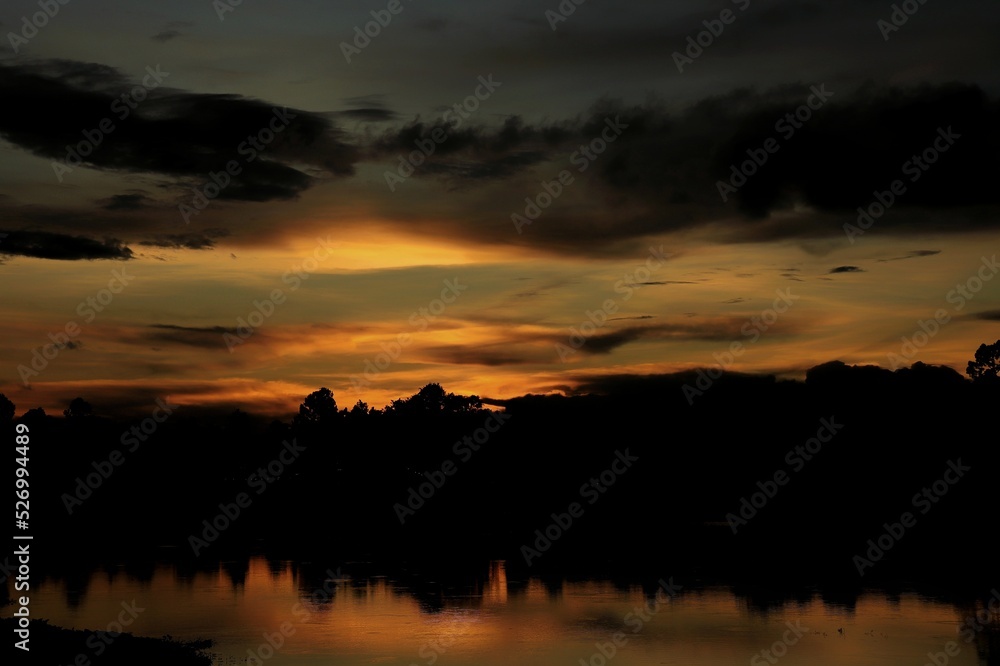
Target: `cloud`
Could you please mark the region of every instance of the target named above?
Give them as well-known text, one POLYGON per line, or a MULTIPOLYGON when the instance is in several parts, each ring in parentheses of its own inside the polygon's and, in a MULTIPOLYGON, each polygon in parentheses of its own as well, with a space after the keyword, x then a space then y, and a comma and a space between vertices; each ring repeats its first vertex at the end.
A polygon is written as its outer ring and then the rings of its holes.
POLYGON ((918 250, 916 251, 910 251, 907 255, 877 260, 880 262, 887 262, 932 256, 940 254, 941 250, 918 250))
POLYGON ((164 342, 199 348, 210 349, 225 348, 224 334, 237 335, 236 330, 220 326, 202 327, 193 327, 163 324, 154 324, 149 326, 145 336, 146 339, 157 342, 164 342))
POLYGON ((127 211, 140 210, 152 207, 156 201, 141 193, 131 193, 129 194, 119 194, 97 201, 103 209, 109 211, 127 211))
POLYGON ((461 180, 490 180, 504 178, 544 161, 558 144, 570 136, 566 128, 555 126, 538 127, 525 125, 520 117, 510 116, 499 127, 477 126, 465 126, 454 112, 447 110, 441 117, 429 123, 417 119, 402 127, 389 129, 369 141, 369 159, 392 158, 408 155, 422 146, 433 146, 434 150, 413 173, 419 176, 435 176, 461 180))
MULTIPOLYGON (((954 84, 904 88, 866 84, 855 88, 825 89, 830 98, 789 136, 787 116, 805 103, 815 85, 789 84, 766 90, 741 89, 705 98, 681 110, 655 99, 635 106, 604 98, 576 118, 531 124, 513 115, 497 126, 453 125, 442 119, 420 120, 367 137, 366 160, 381 162, 391 171, 420 145, 433 146, 435 152, 413 171, 413 177, 442 179, 452 191, 476 191, 509 216, 524 212, 525 200, 565 169, 575 180, 543 213, 545 222, 526 226, 515 241, 561 253, 601 254, 633 251, 641 238, 661 234, 697 231, 725 243, 764 242, 798 239, 801 243, 844 240, 844 218, 872 201, 872 191, 901 179, 909 189, 895 203, 892 214, 878 218, 880 231, 887 233, 931 232, 954 233, 1000 227, 1000 216, 990 213, 1000 202, 1000 190, 992 186, 988 165, 1000 148, 1000 137, 991 129, 1000 123, 999 102, 974 85, 954 84), (718 186, 769 140, 778 141, 779 150, 723 200, 718 186), (935 143, 952 143, 933 166, 920 174, 919 185, 910 185, 913 170, 903 173, 903 164, 935 143), (594 142, 603 149, 592 161, 583 159, 581 149, 594 142), (614 141, 604 141, 601 135, 613 125, 622 129, 614 141), (507 189, 486 190, 501 180, 507 189)), ((459 234, 491 243, 504 231, 499 224, 468 224, 469 210, 462 224, 449 225, 459 234)))
MULTIPOLYGON (((219 227, 238 203, 292 200, 322 182, 350 177, 358 167, 392 171, 421 144, 435 149, 412 174, 444 189, 405 199, 385 197, 383 177, 357 182, 365 206, 391 224, 489 246, 529 246, 536 251, 582 256, 632 256, 651 237, 680 233, 697 242, 699 235, 724 243, 771 242, 794 239, 804 246, 844 241, 844 217, 871 201, 872 191, 903 177, 900 166, 950 128, 961 137, 897 201, 891 214, 878 219, 880 233, 986 231, 1000 224, 994 210, 1000 196, 983 167, 1000 150, 998 101, 974 86, 954 84, 908 89, 869 85, 838 91, 787 141, 775 130, 775 123, 804 102, 811 86, 797 83, 764 90, 739 89, 677 108, 655 98, 636 106, 604 98, 574 116, 529 122, 517 115, 477 125, 439 117, 396 124, 397 115, 380 94, 344 99, 347 110, 318 113, 289 109, 296 117, 250 162, 239 150, 284 108, 240 95, 194 93, 160 86, 122 120, 110 106, 136 84, 116 69, 93 63, 42 61, 0 66, 0 95, 19 101, 0 116, 0 134, 12 144, 51 161, 66 159, 66 146, 80 144, 82 132, 110 117, 116 130, 85 158, 86 167, 129 175, 151 175, 167 200, 160 202, 141 191, 125 191, 97 202, 113 219, 97 217, 91 209, 10 207, 22 226, 67 233, 83 228, 150 243, 169 233, 177 207, 234 159, 242 170, 217 197, 231 203, 205 212, 219 227), (516 233, 510 218, 565 169, 574 179, 533 224, 516 233), (724 203, 717 188, 751 152, 777 136, 782 147, 724 203), (580 149, 600 139, 611 123, 622 131, 581 171, 580 149), (350 134, 335 123, 348 122, 350 134)), ((285 214, 273 208, 262 216, 242 216, 240 243, 259 243, 274 238, 285 214)), ((685 280, 649 280, 645 284, 691 284, 685 280)), ((310 204, 314 212, 332 199, 310 204)))
POLYGON ((352 109, 340 112, 340 115, 353 119, 370 122, 383 122, 392 120, 398 117, 396 113, 386 109, 380 108, 371 107, 367 108, 352 109))
POLYGON ((90 168, 162 175, 172 178, 175 186, 199 187, 210 181, 210 173, 223 172, 230 161, 238 162, 240 171, 218 195, 220 199, 255 201, 290 199, 317 183, 320 177, 352 175, 358 152, 325 116, 298 109, 291 109, 238 95, 195 93, 166 88, 170 73, 158 69, 144 78, 152 87, 143 101, 127 106, 119 97, 133 90, 138 82, 129 80, 115 68, 89 63, 50 60, 25 64, 0 66, 0 95, 14 101, 0 117, 0 136, 43 159, 66 161, 67 145, 79 146, 84 130, 101 137, 97 129, 102 121, 114 123, 113 140, 103 139, 82 158, 90 168))
POLYGON ((133 252, 120 241, 116 239, 106 239, 102 241, 80 235, 76 236, 40 231, 9 231, 0 244, 0 255, 11 255, 58 260, 85 260, 110 259, 127 260, 133 258, 133 252))
POLYGON ((519 354, 509 351, 501 351, 476 347, 439 346, 426 349, 425 353, 435 362, 452 364, 469 365, 479 365, 493 367, 536 363, 543 360, 536 354, 519 354))
POLYGON ((651 281, 639 282, 635 283, 636 285, 649 286, 658 286, 676 284, 697 284, 693 281, 666 280, 667 281, 651 281))
POLYGON ((984 311, 972 314, 971 316, 976 319, 980 320, 991 321, 1000 321, 1000 310, 990 310, 988 311, 984 311))
POLYGON ((863 269, 856 266, 845 265, 836 267, 827 272, 829 274, 852 273, 860 272, 864 272, 863 269))
POLYGON ((182 35, 182 33, 176 30, 165 30, 151 36, 150 39, 157 42, 165 43, 182 35))
POLYGON ((215 248, 214 238, 228 234, 221 230, 208 230, 203 233, 164 234, 155 236, 153 239, 140 242, 140 245, 164 248, 177 249, 204 250, 215 248))
MULTIPOLYGON (((584 344, 577 350, 585 354, 594 355, 608 354, 622 346, 635 342, 644 341, 699 341, 722 342, 740 338, 740 328, 747 320, 737 317, 716 317, 694 322, 653 324, 655 325, 626 327, 618 330, 603 331, 585 339, 584 344)), ((569 336, 563 332, 552 334, 551 341, 569 346, 569 336)))
MULTIPOLYGON (((568 395, 600 394, 621 395, 660 395, 681 394, 682 387, 686 384, 694 384, 698 377, 695 371, 685 371, 683 372, 641 375, 637 374, 612 374, 604 375, 596 374, 577 377, 575 385, 564 392, 568 395)), ((747 388, 774 383, 776 377, 771 374, 757 374, 743 373, 727 370, 725 376, 729 381, 738 380, 743 382, 747 388)))

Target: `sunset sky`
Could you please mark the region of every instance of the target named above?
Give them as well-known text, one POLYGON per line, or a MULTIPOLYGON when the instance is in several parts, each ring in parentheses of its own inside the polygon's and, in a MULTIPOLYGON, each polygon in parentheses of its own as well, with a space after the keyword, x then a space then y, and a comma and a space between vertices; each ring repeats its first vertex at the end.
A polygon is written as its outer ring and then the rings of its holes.
POLYGON ((343 408, 361 399, 376 407, 437 381, 449 391, 491 398, 601 390, 611 378, 710 367, 802 377, 808 367, 831 360, 892 367, 894 359, 948 365, 963 373, 979 344, 1000 338, 997 150, 1000 146, 1000 4, 930 0, 894 17, 889 1, 787 2, 762 0, 585 2, 563 17, 558 2, 267 1, 67 2, 49 19, 35 1, 15 0, 0 7, 0 286, 4 335, 0 339, 0 389, 23 410, 40 406, 56 414, 79 394, 101 413, 150 410, 155 399, 283 415, 319 386, 330 387, 343 408), (865 229, 858 227, 858 207, 880 209, 876 195, 891 205, 865 229), (744 346, 730 364, 726 354, 735 341, 744 346))

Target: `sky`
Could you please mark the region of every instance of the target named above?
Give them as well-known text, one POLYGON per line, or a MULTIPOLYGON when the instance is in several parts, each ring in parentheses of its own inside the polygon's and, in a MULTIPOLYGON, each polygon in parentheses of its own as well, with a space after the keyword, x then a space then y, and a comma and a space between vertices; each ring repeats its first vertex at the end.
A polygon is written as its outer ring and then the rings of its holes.
POLYGON ((366 2, 181 0, 173 3, 11 0, 0 8, 0 311, 0 390, 19 406, 57 412, 81 395, 100 413, 151 410, 157 400, 283 416, 320 386, 330 387, 342 408, 361 400, 378 407, 436 381, 450 391, 497 400, 523 395, 601 391, 622 378, 705 368, 802 378, 809 367, 832 360, 894 368, 920 361, 963 370, 979 345, 1000 339, 997 178, 1000 7, 994 2, 795 2, 752 0, 657 2, 366 2))

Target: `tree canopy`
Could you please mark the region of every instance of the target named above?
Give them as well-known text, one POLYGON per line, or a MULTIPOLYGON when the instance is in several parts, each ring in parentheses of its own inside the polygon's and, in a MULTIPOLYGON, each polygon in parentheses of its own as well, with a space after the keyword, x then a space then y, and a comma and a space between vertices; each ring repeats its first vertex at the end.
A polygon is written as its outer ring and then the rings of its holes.
POLYGON ((978 349, 975 354, 975 359, 969 362, 967 368, 967 373, 971 379, 979 381, 984 380, 997 379, 1000 372, 1000 339, 994 343, 989 345, 983 343, 978 349))

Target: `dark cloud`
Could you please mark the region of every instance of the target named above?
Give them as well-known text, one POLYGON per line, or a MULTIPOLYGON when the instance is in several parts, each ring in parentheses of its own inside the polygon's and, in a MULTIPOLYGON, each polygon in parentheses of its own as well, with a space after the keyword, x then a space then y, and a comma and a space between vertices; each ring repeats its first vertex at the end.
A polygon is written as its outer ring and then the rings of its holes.
MULTIPOLYGON (((586 354, 607 354, 622 346, 634 342, 649 340, 660 341, 699 341, 722 342, 732 341, 741 337, 740 329, 746 320, 742 318, 726 317, 688 323, 667 323, 645 326, 635 326, 599 333, 586 338, 585 343, 577 350, 586 354)), ((568 336, 564 334, 553 336, 553 341, 568 345, 568 336)))
POLYGON ((353 173, 357 152, 344 135, 323 116, 298 109, 289 109, 239 95, 190 93, 167 88, 170 73, 158 68, 158 76, 144 75, 148 84, 158 83, 133 110, 118 98, 131 92, 139 81, 130 81, 114 68, 96 64, 65 61, 45 61, 37 63, 0 66, 0 94, 10 102, 0 112, 0 135, 12 143, 48 160, 61 161, 67 159, 67 147, 81 144, 84 130, 101 137, 96 130, 104 119, 114 124, 113 139, 105 138, 81 159, 92 168, 164 175, 173 178, 178 185, 201 186, 209 181, 209 173, 223 171, 229 161, 236 161, 241 170, 217 198, 253 201, 289 199, 315 184, 319 175, 347 176, 353 173), (265 145, 261 139, 278 128, 272 141, 265 145), (260 151, 250 142, 257 140, 260 151))
POLYGON ((167 30, 154 34, 149 38, 154 41, 163 43, 169 41, 178 37, 182 35, 182 33, 176 30, 167 30))
POLYGON ((860 267, 854 266, 846 265, 833 268, 827 273, 830 274, 848 273, 865 272, 860 267))
MULTIPOLYGON (((580 377, 576 385, 564 392, 568 395, 605 394, 624 396, 629 395, 658 395, 681 394, 683 385, 693 385, 700 379, 696 371, 685 371, 683 372, 643 375, 631 374, 593 375, 580 377)), ((770 374, 755 374, 726 371, 725 377, 728 381, 734 379, 752 382, 748 387, 771 384, 775 383, 775 376, 770 374)))
POLYGON ((633 284, 644 286, 659 286, 677 284, 696 284, 696 282, 692 281, 664 280, 666 281, 652 281, 638 282, 633 284))
POLYGON ((880 259, 879 262, 886 262, 903 260, 908 259, 932 256, 940 254, 941 250, 918 250, 909 252, 907 255, 884 259, 880 259))
POLYGON ((140 242, 140 245, 146 246, 177 249, 203 250, 215 248, 215 238, 222 235, 227 235, 218 231, 212 232, 211 230, 204 233, 197 233, 169 234, 159 235, 150 240, 140 242))
POLYGON ((397 117, 396 113, 384 108, 374 107, 353 109, 339 112, 340 115, 353 119, 369 122, 384 122, 393 120, 397 117))
POLYGON ((492 367, 536 363, 542 360, 538 354, 518 354, 511 351, 499 351, 494 349, 449 346, 431 348, 425 351, 435 362, 452 364, 471 365, 479 365, 492 367))
POLYGON ((914 89, 880 89, 870 85, 853 92, 828 90, 833 96, 796 130, 788 121, 776 130, 777 122, 806 101, 807 90, 784 102, 766 104, 737 118, 737 131, 719 146, 714 164, 723 178, 729 179, 732 165, 740 165, 749 158, 747 151, 757 151, 769 137, 777 140, 781 148, 734 195, 744 213, 761 217, 795 196, 808 204, 827 211, 851 211, 872 201, 875 192, 887 190, 896 179, 907 187, 897 206, 963 206, 998 203, 997 193, 986 186, 989 175, 982 169, 983 159, 997 150, 998 138, 991 129, 1000 118, 997 103, 975 86, 954 85, 914 89), (922 169, 906 163, 935 144, 946 147, 939 157, 943 167, 922 169), (792 128, 794 135, 783 138, 792 128))
POLYGON ((367 122, 381 122, 394 120, 399 116, 387 106, 384 95, 369 95, 347 98, 343 102, 351 108, 336 114, 352 119, 367 122))
MULTIPOLYGON (((698 341, 727 342, 740 338, 740 329, 746 319, 734 317, 725 317, 693 322, 630 326, 618 329, 603 330, 585 338, 581 346, 566 330, 511 332, 503 342, 474 345, 453 345, 432 347, 424 351, 436 362, 493 366, 550 363, 555 357, 570 361, 577 352, 589 356, 609 354, 619 348, 631 343, 645 341, 698 341)), ((647 320, 655 318, 651 314, 610 320, 647 320)))
POLYGON ((120 241, 116 239, 106 239, 102 241, 84 236, 78 236, 40 231, 9 231, 0 244, 0 255, 19 256, 59 260, 81 260, 112 259, 125 260, 133 258, 133 252, 120 241))
POLYGON ((148 341, 165 342, 206 349, 225 348, 224 334, 237 335, 236 330, 220 326, 204 327, 194 327, 160 324, 149 325, 145 337, 148 341))
POLYGON ((424 176, 441 176, 462 180, 487 180, 507 177, 546 160, 553 149, 570 136, 570 131, 564 126, 527 127, 521 118, 514 116, 507 118, 500 127, 474 126, 466 125, 455 111, 446 109, 441 118, 429 123, 418 119, 401 128, 390 129, 370 140, 370 157, 376 158, 407 156, 422 146, 433 147, 433 152, 413 173, 424 176))
MULTIPOLYGON (((172 200, 161 206, 144 194, 126 191, 97 203, 107 212, 118 214, 176 207, 234 159, 242 170, 217 198, 257 202, 293 199, 325 178, 350 176, 361 159, 392 171, 420 145, 432 145, 435 152, 413 171, 416 178, 432 178, 474 200, 455 199, 453 214, 428 219, 422 198, 408 211, 386 201, 394 219, 487 244, 525 245, 562 254, 617 256, 632 255, 645 237, 712 227, 713 239, 723 242, 763 242, 797 239, 803 244, 844 239, 843 226, 897 179, 906 179, 906 191, 878 222, 880 233, 985 231, 1000 224, 994 209, 1000 197, 986 168, 1000 148, 998 101, 974 86, 953 84, 907 89, 869 86, 839 90, 787 140, 775 128, 777 121, 800 106, 811 93, 809 84, 794 84, 766 90, 741 89, 676 108, 655 99, 633 106, 603 98, 577 117, 530 123, 514 115, 495 125, 474 125, 447 108, 440 117, 384 128, 397 117, 380 95, 344 99, 347 111, 320 113, 291 109, 296 118, 250 163, 238 148, 276 117, 274 105, 238 95, 198 94, 159 86, 123 120, 110 106, 136 84, 113 68, 91 63, 44 61, 0 67, 0 93, 17 102, 0 109, 0 135, 15 145, 54 162, 66 158, 66 149, 107 117, 115 123, 114 133, 85 158, 87 167, 158 176, 172 200), (565 168, 575 180, 544 212, 543 221, 514 233, 509 217, 565 168), (781 148, 723 203, 717 186, 768 139, 777 139, 781 148), (901 165, 949 128, 961 137, 913 184, 901 165), (579 151, 610 130, 618 126, 622 132, 582 171, 579 151), (348 120, 366 129, 349 138, 332 119, 348 120), (501 181, 510 187, 487 189, 501 181)), ((123 229, 143 229, 137 240, 155 242, 172 210, 141 219, 110 221, 76 210, 80 227, 131 238, 123 229)), ((65 211, 49 211, 46 222, 30 211, 17 211, 18 224, 67 232, 65 211)), ((254 225, 243 236, 250 243, 274 231, 254 225)), ((690 284, 684 280, 648 280, 646 284, 690 284)))
MULTIPOLYGON (((368 137, 368 159, 382 161, 391 171, 420 144, 434 147, 434 153, 414 170, 413 177, 436 177, 455 182, 456 188, 518 177, 525 190, 497 205, 522 214, 525 197, 539 193, 540 183, 567 169, 575 179, 565 194, 544 211, 544 222, 522 229, 534 246, 585 254, 622 252, 643 236, 691 230, 711 224, 722 242, 813 241, 824 238, 844 239, 844 224, 857 219, 857 208, 874 202, 873 193, 886 191, 896 179, 904 182, 906 190, 878 221, 880 232, 937 231, 951 233, 999 226, 1000 217, 990 213, 1000 202, 1000 189, 993 187, 991 170, 984 168, 1000 150, 1000 136, 993 129, 1000 121, 1000 104, 976 86, 956 84, 893 89, 869 84, 851 88, 823 88, 826 101, 797 127, 787 120, 821 87, 796 83, 764 91, 742 89, 707 98, 679 111, 656 99, 632 107, 613 100, 600 100, 582 116, 560 122, 529 124, 515 116, 494 127, 421 120, 368 137), (769 140, 777 141, 778 149, 755 173, 721 196, 720 185, 769 140), (918 179, 906 162, 935 144, 953 143, 918 179), (604 150, 593 160, 584 160, 580 149, 593 142, 604 150), (605 144, 601 136, 621 128, 614 141, 605 144)), ((496 227, 481 226, 460 232, 486 240, 496 238, 496 227)))
POLYGON ((140 210, 152 207, 155 202, 154 200, 141 193, 131 193, 129 194, 119 194, 97 201, 103 209, 109 211, 129 211, 140 210))
POLYGON ((984 311, 972 314, 971 316, 976 319, 980 320, 991 321, 1000 321, 1000 310, 990 310, 988 311, 984 311))

